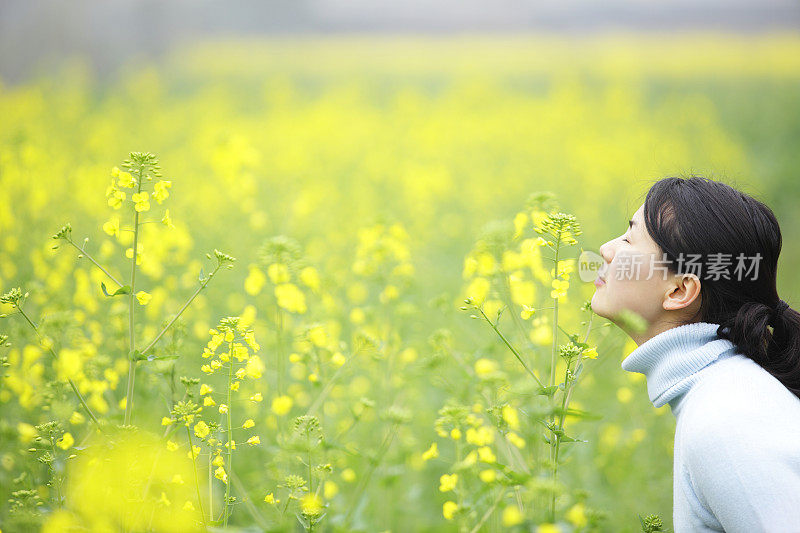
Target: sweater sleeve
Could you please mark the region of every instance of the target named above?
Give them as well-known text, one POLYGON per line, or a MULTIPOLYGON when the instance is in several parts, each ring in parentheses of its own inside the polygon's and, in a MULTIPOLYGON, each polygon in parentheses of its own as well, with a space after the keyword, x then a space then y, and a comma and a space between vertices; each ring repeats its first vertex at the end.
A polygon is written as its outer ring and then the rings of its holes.
POLYGON ((775 413, 765 409, 759 413, 752 405, 733 401, 725 405, 709 401, 703 415, 690 417, 683 429, 683 443, 684 465, 698 499, 717 520, 725 531, 730 533, 779 532, 796 532, 800 530, 800 424, 793 418, 781 418, 781 412, 775 413))

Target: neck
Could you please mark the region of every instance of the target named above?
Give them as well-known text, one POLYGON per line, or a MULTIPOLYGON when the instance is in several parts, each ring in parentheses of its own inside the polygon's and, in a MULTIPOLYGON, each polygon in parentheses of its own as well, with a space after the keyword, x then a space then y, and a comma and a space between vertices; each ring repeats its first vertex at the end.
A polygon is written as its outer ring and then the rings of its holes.
POLYGON ((643 331, 625 331, 639 347, 640 346, 652 338, 668 330, 679 326, 698 322, 696 321, 688 321, 671 318, 667 319, 658 320, 648 323, 647 328, 643 331))
POLYGON ((716 335, 719 324, 696 322, 666 329, 646 340, 622 361, 622 368, 627 371, 641 373, 646 376, 649 397, 656 408, 670 402, 674 412, 677 404, 694 383, 700 370, 721 359, 736 354, 735 347, 731 342, 716 335))

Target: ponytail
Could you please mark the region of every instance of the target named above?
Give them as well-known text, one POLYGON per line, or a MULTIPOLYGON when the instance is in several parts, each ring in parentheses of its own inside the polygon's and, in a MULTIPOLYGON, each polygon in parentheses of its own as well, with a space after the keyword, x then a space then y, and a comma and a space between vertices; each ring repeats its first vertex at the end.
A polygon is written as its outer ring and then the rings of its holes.
POLYGON ((739 352, 749 357, 782 383, 791 392, 800 398, 800 314, 789 306, 785 301, 780 299, 773 308, 761 302, 753 301, 745 302, 734 315, 720 325, 717 332, 720 337, 728 339, 736 345, 739 352))
POLYGON ((673 272, 680 274, 690 272, 689 263, 680 259, 694 253, 703 258, 719 258, 718 266, 726 258, 731 259, 727 264, 735 267, 732 275, 706 275, 701 282, 699 320, 719 325, 717 335, 735 343, 739 352, 750 358, 777 379, 791 392, 800 399, 800 314, 778 296, 777 283, 778 260, 782 246, 782 237, 778 221, 771 209, 761 201, 724 183, 699 176, 692 176, 687 178, 669 177, 658 180, 648 191, 644 206, 644 218, 647 232, 668 258, 673 272), (750 258, 754 270, 740 271, 742 258, 750 258))

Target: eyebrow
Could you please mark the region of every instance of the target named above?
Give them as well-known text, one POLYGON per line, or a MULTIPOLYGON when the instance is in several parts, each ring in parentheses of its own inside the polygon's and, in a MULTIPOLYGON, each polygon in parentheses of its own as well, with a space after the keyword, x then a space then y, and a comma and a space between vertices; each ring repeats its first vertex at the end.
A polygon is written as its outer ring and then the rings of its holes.
POLYGON ((630 221, 629 219, 629 227, 633 227, 633 226, 635 223, 635 221, 631 219, 630 221))

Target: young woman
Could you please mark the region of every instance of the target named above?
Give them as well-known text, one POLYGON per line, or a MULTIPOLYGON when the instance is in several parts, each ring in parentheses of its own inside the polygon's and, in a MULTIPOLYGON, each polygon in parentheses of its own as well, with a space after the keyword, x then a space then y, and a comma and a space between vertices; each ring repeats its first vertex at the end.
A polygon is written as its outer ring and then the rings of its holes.
POLYGON ((673 479, 674 531, 800 532, 800 316, 776 292, 777 261, 782 245, 781 231, 773 212, 764 204, 725 184, 701 177, 669 178, 657 181, 648 192, 644 204, 634 213, 626 233, 602 245, 600 252, 604 260, 592 300, 593 311, 621 326, 639 346, 621 363, 624 370, 645 374, 649 396, 656 408, 668 403, 676 418, 673 479), (633 312, 644 320, 627 319, 633 312))

